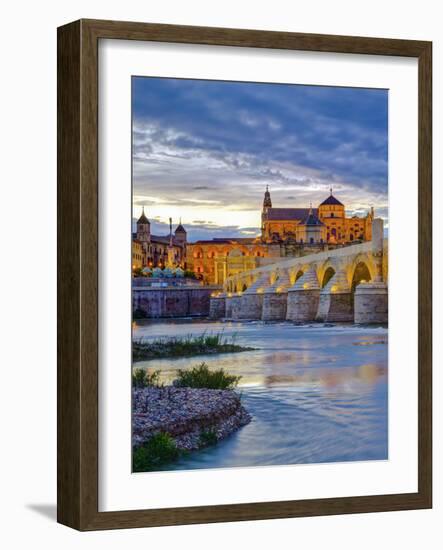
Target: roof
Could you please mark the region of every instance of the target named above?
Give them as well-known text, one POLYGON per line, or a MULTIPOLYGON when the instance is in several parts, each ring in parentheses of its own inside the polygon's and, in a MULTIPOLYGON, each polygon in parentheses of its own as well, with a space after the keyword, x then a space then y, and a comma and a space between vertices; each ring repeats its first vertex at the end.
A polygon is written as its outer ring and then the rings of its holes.
MULTIPOLYGON (((170 236, 163 236, 151 235, 151 243, 164 244, 169 245, 170 240, 170 236)), ((181 242, 177 242, 173 236, 173 245, 181 247, 182 243, 181 242)))
MULTIPOLYGON (((169 245, 170 240, 170 236, 164 236, 152 235, 151 233, 150 238, 150 242, 152 243, 163 244, 169 245)), ((138 238, 137 240, 137 233, 132 232, 132 239, 133 241, 138 243, 143 244, 138 238)), ((175 246, 182 247, 183 243, 179 241, 176 241, 174 237, 173 238, 173 243, 175 246)))
POLYGON ((331 195, 326 199, 322 202, 320 206, 325 205, 339 205, 344 206, 343 203, 342 203, 332 195, 332 192, 331 195))
POLYGON ((183 233, 186 233, 186 231, 183 226, 182 224, 179 224, 175 230, 175 233, 179 232, 183 233))
POLYGON ((148 219, 145 215, 144 210, 143 210, 141 215, 137 221, 137 224, 150 224, 150 223, 148 219))
MULTIPOLYGON (((267 220, 302 220, 306 219, 309 214, 309 208, 270 208, 267 212, 267 220)), ((311 209, 316 216, 318 213, 318 209, 311 209)))
POLYGON ((324 225, 315 214, 311 211, 303 222, 304 225, 311 226, 322 226, 324 225))
POLYGON ((169 244, 170 239, 169 236, 162 236, 152 235, 151 233, 151 239, 150 237, 151 242, 165 244, 169 244))

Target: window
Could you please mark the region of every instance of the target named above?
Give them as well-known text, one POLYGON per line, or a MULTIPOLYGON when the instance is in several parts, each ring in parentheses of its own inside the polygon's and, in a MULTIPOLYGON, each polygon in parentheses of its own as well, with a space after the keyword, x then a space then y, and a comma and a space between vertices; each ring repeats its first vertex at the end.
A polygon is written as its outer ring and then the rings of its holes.
POLYGON ((331 213, 331 217, 334 217, 334 213, 332 211, 331 213))
POLYGON ((310 244, 313 244, 314 243, 314 239, 312 236, 310 239, 310 244))

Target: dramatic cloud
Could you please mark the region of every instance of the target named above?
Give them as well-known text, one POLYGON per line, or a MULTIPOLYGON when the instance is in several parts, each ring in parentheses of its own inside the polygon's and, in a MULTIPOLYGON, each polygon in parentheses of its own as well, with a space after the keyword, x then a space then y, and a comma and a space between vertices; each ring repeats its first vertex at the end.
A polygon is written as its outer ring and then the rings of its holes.
POLYGON ((221 234, 228 236, 248 236, 258 231, 264 187, 269 184, 274 206, 316 206, 327 196, 330 185, 350 213, 365 213, 371 205, 387 216, 387 90, 382 90, 152 78, 136 77, 133 82, 133 151, 134 215, 138 215, 143 204, 150 219, 156 217, 164 223, 171 215, 177 223, 179 217, 192 234, 208 233, 207 238, 221 234))

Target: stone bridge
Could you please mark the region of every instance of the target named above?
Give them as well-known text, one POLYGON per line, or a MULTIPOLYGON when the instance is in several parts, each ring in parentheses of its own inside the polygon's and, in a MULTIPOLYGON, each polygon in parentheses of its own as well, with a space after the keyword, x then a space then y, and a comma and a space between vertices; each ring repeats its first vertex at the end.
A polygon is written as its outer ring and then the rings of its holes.
POLYGON ((210 317, 214 319, 224 318, 238 320, 261 320, 265 321, 284 320, 299 322, 321 321, 328 322, 388 323, 388 292, 387 285, 388 263, 388 242, 383 237, 383 221, 375 218, 372 229, 372 241, 300 257, 281 260, 269 265, 240 273, 227 279, 224 284, 223 292, 213 294, 210 303, 210 317))

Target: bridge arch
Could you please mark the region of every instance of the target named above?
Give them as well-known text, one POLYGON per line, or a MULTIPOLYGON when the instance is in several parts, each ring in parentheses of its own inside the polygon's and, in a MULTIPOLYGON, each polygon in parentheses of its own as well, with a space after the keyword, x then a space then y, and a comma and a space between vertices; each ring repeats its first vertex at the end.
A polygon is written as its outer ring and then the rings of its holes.
POLYGON ((351 288, 352 292, 356 292, 355 291, 356 286, 363 282, 371 282, 372 278, 370 270, 366 262, 361 260, 357 264, 353 266, 353 270, 351 284, 351 288))
POLYGON ((321 288, 324 288, 336 273, 336 268, 331 265, 327 265, 329 266, 326 266, 322 273, 320 280, 321 285, 321 288))
POLYGON ((294 285, 298 279, 302 277, 304 274, 306 270, 304 270, 301 268, 297 268, 293 270, 292 270, 289 275, 291 285, 294 285))
POLYGON ((348 265, 347 270, 347 275, 348 281, 351 287, 353 282, 355 273, 358 266, 358 271, 357 276, 359 276, 359 272, 365 267, 367 271, 365 275, 362 280, 373 280, 376 274, 376 269, 374 261, 371 254, 357 254, 348 265))

